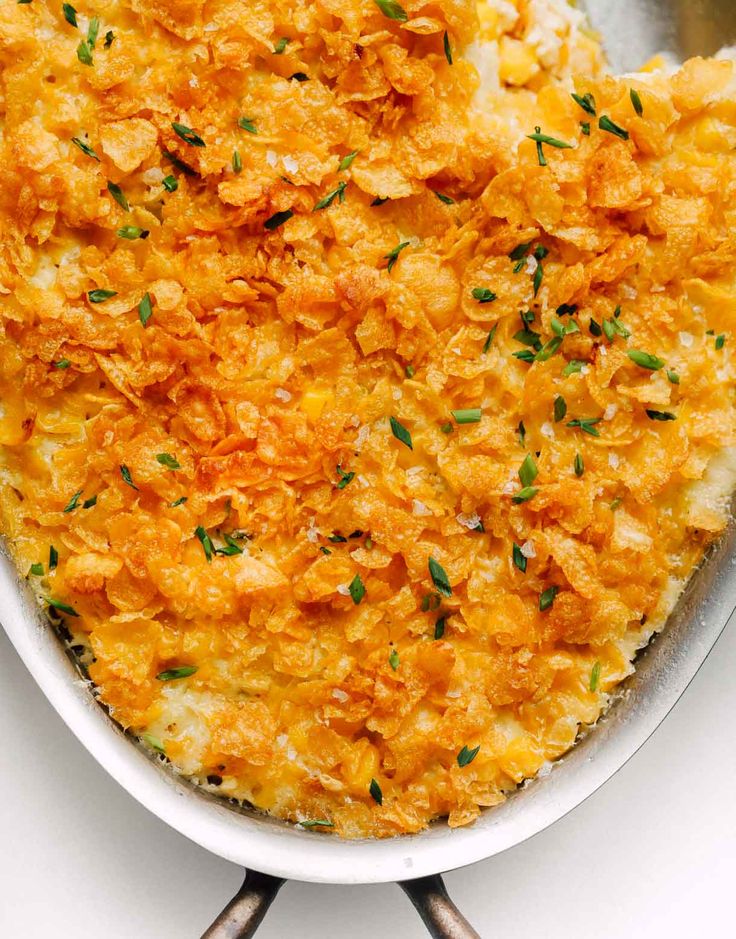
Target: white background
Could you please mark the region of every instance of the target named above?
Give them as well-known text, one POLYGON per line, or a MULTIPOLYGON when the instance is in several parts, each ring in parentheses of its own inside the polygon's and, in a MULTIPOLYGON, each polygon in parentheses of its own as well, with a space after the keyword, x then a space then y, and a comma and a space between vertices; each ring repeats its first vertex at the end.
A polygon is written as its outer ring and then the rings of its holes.
MULTIPOLYGON (((554 827, 501 856, 446 876, 448 889, 485 939, 689 939, 699 935, 736 936, 736 627, 731 625, 676 709, 646 746, 603 789, 554 827)), ((187 841, 134 802, 90 757, 47 704, 0 629, 0 938, 14 939, 196 939, 242 881, 239 869, 187 841)), ((352 939, 427 939, 411 907, 396 886, 334 887, 287 883, 258 933, 259 939, 320 939, 348 936, 352 939)))

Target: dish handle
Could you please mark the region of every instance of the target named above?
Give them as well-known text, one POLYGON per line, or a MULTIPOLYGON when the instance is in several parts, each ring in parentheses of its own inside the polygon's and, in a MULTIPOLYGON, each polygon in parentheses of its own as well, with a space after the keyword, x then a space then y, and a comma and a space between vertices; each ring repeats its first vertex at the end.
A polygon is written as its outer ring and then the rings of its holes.
MULTIPOLYGON (((284 883, 283 879, 248 870, 240 890, 200 939, 249 939, 253 936, 278 892, 284 883)), ((482 939, 449 898, 441 876, 435 875, 399 883, 417 910, 433 939, 482 939)))

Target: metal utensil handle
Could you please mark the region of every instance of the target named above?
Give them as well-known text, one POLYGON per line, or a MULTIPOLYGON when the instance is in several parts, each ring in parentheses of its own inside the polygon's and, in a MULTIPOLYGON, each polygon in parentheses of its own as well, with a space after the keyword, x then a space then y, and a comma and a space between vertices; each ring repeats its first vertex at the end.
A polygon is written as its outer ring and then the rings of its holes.
MULTIPOLYGON (((200 939, 249 939, 253 936, 278 892, 284 883, 283 879, 248 870, 240 890, 200 939)), ((482 939, 460 912, 449 897, 443 881, 439 875, 398 882, 414 905, 433 939, 482 939)))
POLYGON ((465 918, 450 898, 441 876, 435 875, 412 880, 399 882, 399 886, 403 889, 417 910, 433 939, 481 939, 480 935, 465 918))
POLYGON ((239 891, 213 923, 202 935, 201 939, 249 939, 254 935, 285 880, 247 869, 243 883, 239 891))

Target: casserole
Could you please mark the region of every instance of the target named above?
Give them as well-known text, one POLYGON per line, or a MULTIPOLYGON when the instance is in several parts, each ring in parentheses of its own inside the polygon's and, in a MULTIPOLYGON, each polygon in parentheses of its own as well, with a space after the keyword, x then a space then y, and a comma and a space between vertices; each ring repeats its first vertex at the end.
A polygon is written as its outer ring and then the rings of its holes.
MULTIPOLYGON (((410 890, 416 898, 423 889, 430 902, 425 912, 436 919, 445 911, 445 934, 463 935, 460 920, 448 920, 446 902, 436 883, 420 881, 434 872, 487 857, 534 833, 575 805, 625 761, 665 714, 707 653, 730 612, 729 598, 733 591, 728 577, 731 537, 727 535, 680 603, 667 634, 656 641, 643 657, 638 674, 628 682, 621 697, 596 732, 585 739, 548 777, 535 781, 471 830, 454 833, 435 828, 423 835, 385 844, 374 842, 347 844, 281 828, 276 822, 235 812, 171 777, 163 776, 142 753, 136 753, 122 734, 98 709, 90 709, 87 684, 70 681, 69 667, 48 632, 42 628, 33 605, 20 594, 11 567, 3 568, 4 621, 9 634, 50 700, 83 741, 137 798, 180 830, 212 850, 240 863, 255 863, 268 874, 334 882, 373 882, 411 877, 420 879, 410 890), (29 631, 28 622, 40 625, 29 631)), ((268 897, 278 888, 278 880, 263 878, 248 882, 238 904, 230 910, 230 917, 240 917, 243 907, 252 919, 262 913, 268 897)), ((238 927, 244 935, 251 928, 242 917, 238 927)))

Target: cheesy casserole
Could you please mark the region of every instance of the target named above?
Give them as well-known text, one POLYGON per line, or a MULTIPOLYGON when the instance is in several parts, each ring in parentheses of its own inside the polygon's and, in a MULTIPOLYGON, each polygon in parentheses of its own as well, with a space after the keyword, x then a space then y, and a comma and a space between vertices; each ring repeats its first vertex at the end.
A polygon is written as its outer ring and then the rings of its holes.
POLYGON ((580 730, 596 722, 640 647, 660 628, 709 542, 725 527, 734 479, 736 303, 736 68, 730 59, 691 60, 674 73, 658 60, 622 80, 608 75, 596 40, 564 0, 296 0, 80 0, 76 6, 43 0, 8 1, 0 7, 1 140, 0 225, 0 523, 15 560, 116 720, 178 772, 213 791, 306 827, 354 838, 417 832, 438 816, 462 826, 571 748, 580 730))

